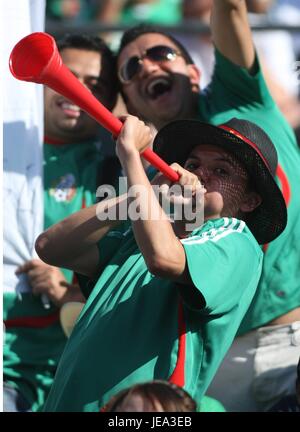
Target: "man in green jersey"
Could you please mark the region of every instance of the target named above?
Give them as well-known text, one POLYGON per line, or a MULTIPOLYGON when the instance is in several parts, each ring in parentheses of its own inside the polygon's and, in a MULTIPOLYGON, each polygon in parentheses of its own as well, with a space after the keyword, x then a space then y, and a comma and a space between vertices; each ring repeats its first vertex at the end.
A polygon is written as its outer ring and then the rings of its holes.
POLYGON ((211 83, 199 92, 199 78, 201 74, 184 48, 172 37, 154 28, 144 27, 134 28, 124 34, 119 51, 117 65, 123 93, 129 112, 155 125, 158 130, 169 121, 182 118, 196 118, 215 125, 225 122, 234 117, 252 121, 261 127, 271 138, 277 150, 279 160, 276 175, 288 207, 288 223, 284 232, 276 241, 263 246, 264 256, 262 275, 256 295, 239 329, 239 334, 226 358, 225 368, 216 376, 215 385, 208 394, 221 400, 227 410, 255 411, 267 408, 285 395, 294 392, 295 372, 299 354, 300 326, 300 297, 299 282, 300 278, 299 251, 300 226, 298 219, 300 208, 300 161, 299 148, 294 134, 271 97, 265 82, 253 43, 244 0, 214 0, 211 21, 211 29, 215 50, 215 67, 211 83))
MULTIPOLYGON (((19 392, 28 403, 28 407, 34 411, 41 409, 51 386, 59 358, 65 344, 66 340, 59 321, 59 309, 65 303, 72 300, 85 301, 71 271, 47 265, 37 258, 24 263, 18 270, 19 276, 27 275, 32 290, 19 296, 15 293, 4 294, 4 321, 6 328, 4 350, 4 380, 10 394, 15 391, 19 392)), ((45 228, 86 206, 96 203, 96 189, 102 183, 109 183, 114 180, 110 175, 117 166, 114 159, 105 159, 104 155, 108 147, 114 144, 109 135, 92 119, 77 106, 49 88, 45 88, 44 200, 44 224, 45 228)), ((103 104, 112 109, 116 101, 116 84, 113 55, 100 38, 81 35, 69 35, 58 41, 58 46, 63 62, 75 75, 103 104)))
POLYGON ((37 239, 36 250, 42 259, 52 265, 63 265, 94 280, 94 287, 76 324, 62 356, 50 394, 45 406, 45 411, 97 411, 104 406, 113 394, 136 383, 157 379, 169 380, 185 388, 195 400, 200 401, 225 353, 231 344, 241 321, 253 298, 261 272, 262 254, 258 243, 274 240, 286 226, 286 206, 281 193, 273 178, 277 162, 276 150, 267 135, 253 123, 234 119, 219 127, 212 126, 195 120, 173 122, 162 129, 155 138, 154 145, 159 155, 179 173, 178 184, 172 184, 160 174, 150 183, 144 171, 139 152, 152 142, 150 128, 137 118, 130 116, 126 119, 117 141, 117 154, 128 180, 128 193, 82 210, 50 228, 37 239), (170 198, 174 206, 173 223, 168 217, 155 194, 157 184, 164 199, 170 198), (128 214, 131 224, 126 230, 119 224, 124 202, 128 205, 128 214), (175 212, 182 204, 196 209, 194 214, 175 212), (179 185, 180 192, 175 193, 174 187, 179 185))

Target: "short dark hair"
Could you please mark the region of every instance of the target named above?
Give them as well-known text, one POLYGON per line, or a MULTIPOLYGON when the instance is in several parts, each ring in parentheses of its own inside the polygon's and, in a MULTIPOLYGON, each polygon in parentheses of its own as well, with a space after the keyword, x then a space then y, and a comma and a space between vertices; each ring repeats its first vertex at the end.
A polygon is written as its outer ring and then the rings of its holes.
POLYGON ((176 45, 180 51, 187 64, 195 64, 192 58, 185 47, 173 36, 159 27, 148 24, 140 24, 129 29, 125 31, 121 39, 120 44, 117 55, 118 58, 120 54, 124 47, 136 39, 140 36, 145 34, 152 33, 160 34, 166 37, 176 45))
POLYGON ((110 400, 103 410, 106 412, 114 412, 122 403, 126 398, 135 395, 140 395, 143 399, 149 401, 155 408, 155 402, 159 402, 165 412, 195 412, 197 407, 193 398, 182 388, 170 382, 162 380, 153 380, 153 381, 137 384, 121 391, 114 396, 110 400))
POLYGON ((101 55, 102 62, 102 66, 104 65, 108 68, 109 72, 108 74, 109 78, 109 104, 108 108, 111 109, 115 106, 119 89, 119 84, 117 76, 116 67, 116 58, 114 54, 103 39, 96 35, 73 33, 67 33, 61 38, 56 41, 59 52, 63 51, 65 49, 71 48, 81 50, 96 52, 101 55))
POLYGON ((67 33, 61 38, 56 41, 59 52, 67 48, 72 48, 98 52, 109 57, 114 57, 112 52, 104 41, 104 40, 99 37, 94 35, 74 33, 67 33))

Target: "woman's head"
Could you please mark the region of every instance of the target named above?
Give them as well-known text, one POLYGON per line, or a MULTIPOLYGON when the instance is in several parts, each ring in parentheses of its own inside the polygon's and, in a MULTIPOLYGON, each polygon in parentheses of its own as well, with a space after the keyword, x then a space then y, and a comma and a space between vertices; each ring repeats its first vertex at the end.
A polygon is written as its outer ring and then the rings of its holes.
POLYGON ((138 384, 131 387, 120 392, 111 399, 105 408, 105 412, 192 412, 196 411, 196 403, 185 390, 170 382, 161 380, 154 380, 154 381, 138 384))

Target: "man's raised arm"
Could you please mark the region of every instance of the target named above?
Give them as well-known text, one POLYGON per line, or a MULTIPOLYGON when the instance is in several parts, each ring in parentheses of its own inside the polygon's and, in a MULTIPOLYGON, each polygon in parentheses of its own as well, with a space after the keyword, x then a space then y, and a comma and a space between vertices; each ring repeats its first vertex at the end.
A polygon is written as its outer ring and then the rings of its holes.
POLYGON ((249 70, 251 70, 254 63, 255 53, 250 26, 248 20, 246 4, 244 0, 214 0, 211 18, 211 28, 213 40, 216 47, 223 55, 234 63, 249 70))

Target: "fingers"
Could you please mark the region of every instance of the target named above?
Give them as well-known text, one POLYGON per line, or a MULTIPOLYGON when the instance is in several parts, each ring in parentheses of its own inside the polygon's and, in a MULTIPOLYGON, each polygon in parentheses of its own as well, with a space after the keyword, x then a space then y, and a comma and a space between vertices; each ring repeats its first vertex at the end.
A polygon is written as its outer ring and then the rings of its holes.
POLYGON ((29 283, 30 283, 33 295, 37 295, 46 294, 54 304, 59 306, 68 289, 68 285, 66 280, 63 274, 59 268, 49 265, 38 259, 34 259, 24 263, 24 264, 18 267, 16 274, 25 273, 27 274, 29 283))
POLYGON ((39 281, 49 280, 50 278, 49 272, 45 272, 43 269, 39 268, 36 268, 29 270, 27 273, 28 278, 31 285, 39 281))
POLYGON ((36 259, 33 259, 26 262, 22 265, 18 267, 15 273, 18 274, 22 273, 26 273, 32 269, 36 268, 40 266, 47 266, 47 264, 46 264, 40 260, 36 259))
POLYGON ((161 173, 157 173, 153 179, 152 178, 151 184, 154 185, 160 186, 166 184, 169 188, 173 182, 167 178, 161 173))
POLYGON ((194 196, 198 192, 201 190, 202 195, 207 191, 202 185, 197 176, 189 171, 185 169, 175 162, 170 165, 174 171, 178 173, 180 177, 178 182, 174 183, 166 178, 165 176, 159 173, 154 177, 151 183, 155 185, 159 186, 159 192, 162 196, 171 200, 171 202, 175 202, 182 194, 188 197, 194 196), (170 189, 172 185, 176 186, 176 184, 181 186, 182 190, 181 195, 176 188, 176 194, 170 194, 170 189))
POLYGON ((33 284, 32 285, 32 294, 35 295, 45 294, 49 294, 49 285, 47 281, 39 281, 33 284))
POLYGON ((170 165, 180 176, 178 183, 182 186, 184 186, 191 189, 194 194, 197 187, 202 187, 198 177, 194 174, 180 166, 180 165, 176 163, 174 163, 170 165))
POLYGON ((68 287, 68 285, 64 276, 61 271, 57 268, 49 266, 46 270, 40 269, 33 269, 28 272, 28 276, 30 284, 32 288, 32 293, 35 295, 46 293, 51 300, 55 303, 57 299, 61 298, 62 295, 64 295, 68 287))
POLYGON ((122 148, 129 151, 132 147, 136 149, 140 152, 142 152, 152 143, 153 139, 152 131, 150 127, 137 117, 129 115, 121 116, 120 119, 124 121, 124 123, 117 141, 117 145, 122 148))
POLYGON ((176 163, 170 165, 172 169, 179 174, 180 177, 178 181, 174 183, 167 179, 159 172, 152 181, 152 184, 159 186, 158 195, 161 205, 168 202, 176 206, 189 206, 194 207, 198 203, 203 202, 203 198, 206 190, 202 185, 197 176, 189 171, 188 171, 176 163))
POLYGON ((26 273, 28 277, 30 283, 32 287, 37 285, 46 283, 49 285, 59 285, 63 281, 65 281, 64 275, 62 273, 59 268, 51 266, 38 259, 34 259, 24 263, 23 265, 19 266, 17 270, 16 269, 16 274, 26 273))

